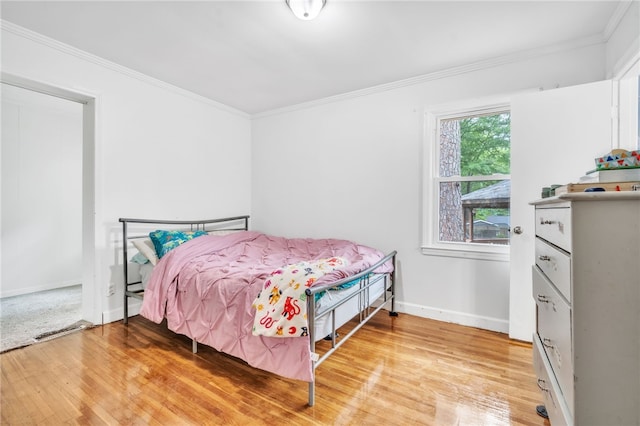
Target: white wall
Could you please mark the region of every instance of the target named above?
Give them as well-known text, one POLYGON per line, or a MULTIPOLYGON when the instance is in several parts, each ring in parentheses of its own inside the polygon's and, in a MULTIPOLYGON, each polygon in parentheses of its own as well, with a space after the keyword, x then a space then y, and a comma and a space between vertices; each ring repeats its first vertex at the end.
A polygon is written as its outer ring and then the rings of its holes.
POLYGON ((422 165, 424 134, 424 112, 430 106, 541 89, 545 90, 596 81, 615 75, 633 58, 638 56, 639 36, 638 2, 632 2, 605 33, 606 43, 558 46, 545 52, 522 52, 522 57, 498 58, 493 66, 468 66, 435 75, 362 91, 253 117, 253 200, 254 226, 267 232, 295 236, 337 236, 357 240, 385 251, 398 250, 399 274, 398 310, 413 314, 508 332, 510 284, 509 264, 505 262, 426 256, 420 252, 421 227, 422 165))
POLYGON ((254 226, 267 232, 292 236, 337 237, 357 240, 385 251, 397 250, 399 263, 399 311, 503 331, 508 331, 509 305, 509 264, 505 262, 426 256, 421 253, 421 187, 424 132, 424 113, 427 106, 526 90, 574 85, 604 78, 604 46, 599 44, 462 73, 452 72, 450 76, 370 94, 361 95, 261 116, 253 119, 253 200, 254 226))
POLYGON ((81 225, 82 189, 82 105, 73 102, 2 84, 2 224, 1 229, 2 258, 0 286, 0 298, 82 283, 82 229, 81 225))
POLYGON ((295 236, 328 236, 350 238, 386 250, 399 250, 399 310, 493 328, 505 328, 508 317, 509 267, 508 263, 424 256, 420 253, 421 219, 421 163, 425 106, 525 90, 573 85, 602 79, 618 61, 629 37, 616 32, 606 58, 603 44, 587 45, 532 58, 525 51, 519 60, 496 61, 493 66, 474 70, 470 66, 410 82, 389 85, 382 90, 369 90, 298 108, 254 117, 251 123, 246 115, 181 91, 8 24, 2 27, 2 71, 97 98, 96 169, 96 289, 101 310, 105 312, 106 320, 116 319, 121 308, 122 279, 119 267, 119 216, 176 218, 211 217, 252 213, 252 227, 276 234, 295 236), (117 283, 118 293, 107 298, 109 283, 117 283))
POLYGON ((122 317, 122 276, 119 259, 121 231, 118 217, 141 217, 165 219, 184 219, 218 217, 251 213, 251 165, 250 161, 251 131, 249 118, 245 114, 185 92, 12 25, 2 25, 2 72, 95 97, 97 111, 95 169, 96 222, 95 275, 96 311, 93 320, 99 320, 103 312, 106 322, 122 317), (116 294, 107 296, 110 283, 116 285, 116 294))

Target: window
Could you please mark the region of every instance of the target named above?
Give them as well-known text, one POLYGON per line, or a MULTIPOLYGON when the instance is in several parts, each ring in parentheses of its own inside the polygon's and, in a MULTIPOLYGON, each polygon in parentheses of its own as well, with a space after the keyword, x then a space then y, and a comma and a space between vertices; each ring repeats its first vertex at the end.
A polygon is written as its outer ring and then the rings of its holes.
POLYGON ((505 260, 508 253, 510 222, 510 114, 507 102, 479 107, 464 107, 429 111, 426 115, 427 133, 425 139, 425 186, 423 253, 430 254, 500 260, 505 260))

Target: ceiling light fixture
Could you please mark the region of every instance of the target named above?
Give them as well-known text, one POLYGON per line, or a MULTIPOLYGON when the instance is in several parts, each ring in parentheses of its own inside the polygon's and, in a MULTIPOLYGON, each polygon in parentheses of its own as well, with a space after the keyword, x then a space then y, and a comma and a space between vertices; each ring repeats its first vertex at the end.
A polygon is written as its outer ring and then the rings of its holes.
POLYGON ((315 19, 326 4, 326 0, 285 0, 287 5, 291 10, 296 17, 302 20, 310 20, 315 19))

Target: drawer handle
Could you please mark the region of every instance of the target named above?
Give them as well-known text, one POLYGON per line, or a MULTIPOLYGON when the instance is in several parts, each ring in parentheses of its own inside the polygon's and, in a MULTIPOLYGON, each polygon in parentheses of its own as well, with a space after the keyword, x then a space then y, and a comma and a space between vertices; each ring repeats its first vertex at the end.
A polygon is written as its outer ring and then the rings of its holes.
POLYGON ((538 378, 537 380, 537 384, 540 390, 544 392, 549 392, 549 390, 550 389, 546 388, 546 381, 542 379, 538 378))
POLYGON ((549 303, 549 297, 541 294, 538 294, 537 296, 537 300, 542 303, 549 303))
POLYGON ((556 221, 542 219, 541 217, 540 224, 543 225, 549 225, 557 223, 556 221))
POLYGON ((551 257, 546 255, 541 255, 538 257, 540 261, 550 261, 551 259, 551 257))

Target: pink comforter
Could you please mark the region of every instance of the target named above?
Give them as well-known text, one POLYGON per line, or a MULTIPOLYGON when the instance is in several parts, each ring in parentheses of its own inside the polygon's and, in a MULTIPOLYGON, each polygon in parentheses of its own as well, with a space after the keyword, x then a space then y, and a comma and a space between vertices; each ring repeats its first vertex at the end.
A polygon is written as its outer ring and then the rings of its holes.
MULTIPOLYGON (((203 236, 187 242, 165 255, 155 267, 146 289, 140 314, 158 324, 166 317, 169 330, 185 335, 220 351, 245 360, 250 365, 285 377, 308 381, 313 381, 309 336, 285 338, 253 336, 251 332, 255 314, 251 306, 265 280, 274 269, 301 261, 340 256, 350 261, 347 267, 325 275, 313 285, 335 281, 363 270, 380 260, 385 255, 374 249, 343 240, 329 239, 291 239, 269 236, 258 232, 246 231, 223 236, 203 236)), ((393 265, 385 264, 378 272, 390 272, 393 265)))

